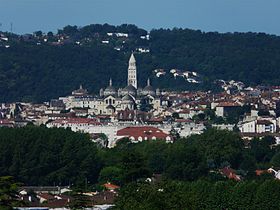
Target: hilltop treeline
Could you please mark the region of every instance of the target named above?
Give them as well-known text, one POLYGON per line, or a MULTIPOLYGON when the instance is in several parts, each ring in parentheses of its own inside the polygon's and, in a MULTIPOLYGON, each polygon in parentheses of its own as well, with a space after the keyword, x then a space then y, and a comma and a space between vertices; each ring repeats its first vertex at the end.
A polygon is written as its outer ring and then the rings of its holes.
POLYGON ((85 27, 67 26, 60 30, 56 34, 50 33, 44 34, 38 30, 33 36, 19 36, 12 34, 4 34, 9 38, 9 42, 0 41, 0 101, 42 101, 68 94, 82 83, 92 92, 97 93, 100 88, 107 86, 109 78, 113 77, 115 86, 122 87, 126 85, 128 60, 131 52, 141 47, 150 49, 150 53, 136 54, 140 86, 144 86, 147 78, 151 76, 154 86, 169 89, 175 88, 180 89, 210 89, 215 88, 210 84, 216 79, 239 80, 249 84, 279 84, 280 80, 278 76, 280 67, 280 37, 258 33, 230 33, 222 34, 213 32, 209 33, 186 29, 155 29, 150 32, 150 39, 143 38, 148 32, 133 25, 125 25, 117 26, 93 24, 85 27), (192 85, 181 79, 173 79, 169 74, 161 78, 154 77, 152 71, 157 68, 163 68, 168 71, 172 68, 195 71, 202 75, 204 83, 199 85, 192 85), (107 36, 107 33, 127 33, 128 37, 107 36), (101 41, 109 41, 106 45, 101 41))

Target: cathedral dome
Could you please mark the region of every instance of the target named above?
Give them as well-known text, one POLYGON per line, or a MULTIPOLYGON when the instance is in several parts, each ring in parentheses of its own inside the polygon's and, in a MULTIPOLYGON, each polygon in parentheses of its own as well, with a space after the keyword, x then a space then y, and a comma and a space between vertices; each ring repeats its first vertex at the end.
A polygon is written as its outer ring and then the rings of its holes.
POLYGON ((134 99, 129 95, 126 95, 122 98, 122 102, 126 102, 131 103, 129 102, 134 103, 134 99))
POLYGON ((112 81, 110 78, 109 85, 104 91, 104 96, 115 95, 117 94, 117 90, 112 86, 112 81))
POLYGON ((149 85, 150 86, 146 86, 143 90, 144 91, 150 91, 148 92, 153 91, 154 91, 154 88, 153 87, 149 85))
POLYGON ((137 93, 137 89, 131 84, 130 84, 122 90, 122 94, 125 95, 131 95, 135 96, 137 93))
POLYGON ((143 95, 153 95, 151 96, 155 95, 155 90, 154 89, 150 84, 150 79, 148 79, 147 82, 147 86, 143 89, 142 94, 143 95))
POLYGON ((122 99, 121 103, 121 107, 124 111, 126 109, 133 110, 134 110, 135 106, 135 102, 133 97, 130 95, 125 95, 122 99))

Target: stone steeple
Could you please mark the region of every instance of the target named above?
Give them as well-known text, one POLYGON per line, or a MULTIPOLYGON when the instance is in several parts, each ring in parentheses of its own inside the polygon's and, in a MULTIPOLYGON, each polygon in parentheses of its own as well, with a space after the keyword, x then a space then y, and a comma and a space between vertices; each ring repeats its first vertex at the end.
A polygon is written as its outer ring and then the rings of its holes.
POLYGON ((150 78, 148 78, 147 81, 147 86, 150 86, 150 78))
POLYGON ((137 90, 137 74, 136 61, 134 56, 132 52, 130 59, 129 60, 128 75, 128 84, 127 84, 128 86, 131 85, 135 87, 137 90))

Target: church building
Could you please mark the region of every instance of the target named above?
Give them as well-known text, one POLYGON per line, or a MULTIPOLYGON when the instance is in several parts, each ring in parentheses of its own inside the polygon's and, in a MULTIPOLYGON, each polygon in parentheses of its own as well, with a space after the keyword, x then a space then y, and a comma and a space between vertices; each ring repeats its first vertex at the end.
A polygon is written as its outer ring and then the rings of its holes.
POLYGON ((113 86, 113 82, 111 78, 109 79, 108 86, 104 89, 100 89, 99 93, 99 97, 95 97, 88 95, 86 90, 81 87, 77 90, 72 92, 72 96, 65 98, 60 98, 66 103, 66 107, 71 108, 88 108, 92 114, 100 114, 111 115, 119 111, 128 110, 143 110, 147 111, 160 108, 161 101, 160 99, 161 93, 159 89, 155 90, 152 86, 149 78, 147 78, 147 85, 143 88, 138 87, 137 74, 137 69, 136 60, 134 54, 132 53, 129 60, 128 70, 127 77, 127 87, 117 89, 113 86))

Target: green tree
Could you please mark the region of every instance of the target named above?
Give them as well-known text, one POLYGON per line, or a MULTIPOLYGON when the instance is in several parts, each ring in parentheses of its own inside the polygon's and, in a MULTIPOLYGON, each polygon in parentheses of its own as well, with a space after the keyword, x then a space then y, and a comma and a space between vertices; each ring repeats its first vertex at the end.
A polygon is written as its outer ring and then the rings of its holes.
POLYGON ((255 208, 256 210, 269 209, 279 209, 280 207, 280 203, 279 199, 280 193, 280 184, 278 180, 267 180, 260 185, 256 193, 255 206, 256 204, 255 208))
POLYGON ((139 153, 125 152, 123 155, 120 163, 124 172, 123 181, 124 183, 135 181, 141 178, 146 178, 150 176, 151 174, 149 170, 146 165, 145 161, 142 155, 139 153))
POLYGON ((17 193, 18 183, 16 183, 12 177, 8 176, 3 176, 5 177, 0 177, 0 209, 7 210, 12 210, 14 206, 20 203, 17 200, 17 193))
POLYGON ((122 179, 123 175, 123 170, 118 167, 114 166, 107 166, 109 167, 105 167, 100 171, 99 178, 99 182, 103 183, 110 182, 114 183, 115 184, 121 184, 122 179))

